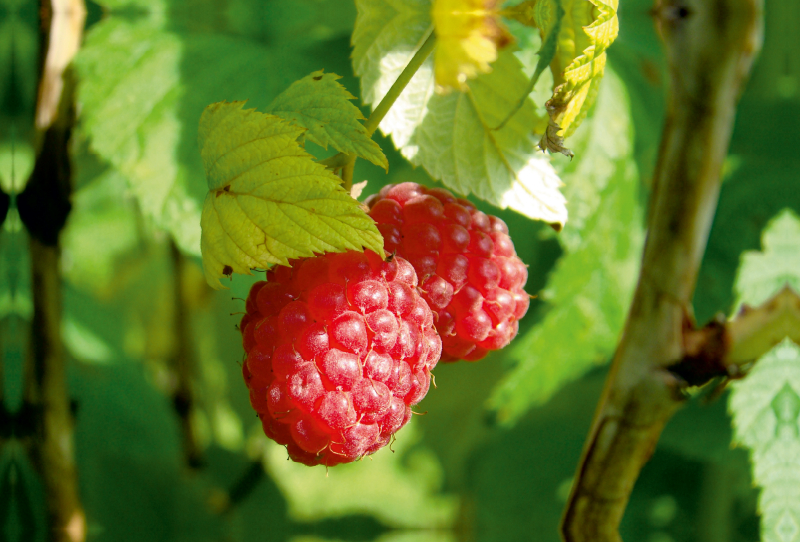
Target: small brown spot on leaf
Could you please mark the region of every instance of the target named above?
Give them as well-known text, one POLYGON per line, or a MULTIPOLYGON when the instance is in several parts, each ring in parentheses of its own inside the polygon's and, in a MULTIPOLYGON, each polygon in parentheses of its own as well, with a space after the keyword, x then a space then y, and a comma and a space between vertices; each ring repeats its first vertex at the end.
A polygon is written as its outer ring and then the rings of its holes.
POLYGON ((227 185, 222 189, 226 192, 229 192, 231 187, 229 186, 231 185, 227 185))
POLYGON ((321 75, 317 76, 316 76, 312 78, 314 81, 318 81, 322 79, 324 77, 321 75))
POLYGON ((226 265, 223 267, 222 274, 229 277, 232 275, 233 271, 232 267, 228 265, 226 265))

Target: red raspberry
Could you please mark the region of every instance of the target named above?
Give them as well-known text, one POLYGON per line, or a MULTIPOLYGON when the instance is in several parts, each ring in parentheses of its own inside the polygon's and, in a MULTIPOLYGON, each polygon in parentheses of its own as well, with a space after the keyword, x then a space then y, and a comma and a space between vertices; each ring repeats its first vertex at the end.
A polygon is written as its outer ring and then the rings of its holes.
POLYGON ((477 210, 469 201, 457 198, 447 190, 440 188, 429 189, 412 182, 387 186, 366 201, 384 239, 386 252, 402 255, 412 264, 419 278, 419 291, 436 316, 436 328, 442 338, 443 348, 442 361, 468 360, 473 361, 483 358, 489 351, 503 348, 517 335, 518 321, 528 311, 529 299, 523 288, 527 279, 527 268, 516 254, 505 223, 500 219, 477 210))
POLYGON ((246 356, 243 371, 253 408, 257 411, 266 435, 286 447, 292 459, 307 465, 332 465, 356 460, 383 447, 410 418, 412 406, 422 400, 430 386, 431 372, 441 356, 441 340, 434 329, 431 310, 416 290, 417 277, 409 263, 398 256, 385 263, 373 252, 361 253, 352 251, 290 261, 292 267, 277 267, 267 273, 267 280, 253 284, 246 303, 246 313, 240 324, 246 356))

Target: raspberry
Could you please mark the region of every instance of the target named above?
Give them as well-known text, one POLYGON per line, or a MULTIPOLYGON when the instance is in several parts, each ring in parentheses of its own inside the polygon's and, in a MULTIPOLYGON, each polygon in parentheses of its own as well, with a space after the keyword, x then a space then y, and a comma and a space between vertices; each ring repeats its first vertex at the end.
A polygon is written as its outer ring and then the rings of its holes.
MULTIPOLYGON (((506 225, 502 220, 479 211, 469 202, 441 188, 430 189, 415 183, 403 183, 384 187, 379 194, 368 199, 369 213, 384 236, 385 250, 406 257, 416 271, 421 295, 436 316, 436 328, 442 339, 443 349, 442 361, 479 360, 492 350, 503 348, 516 336, 519 321, 528 309, 529 297, 523 289, 527 278, 527 268, 517 256, 506 225)), ((390 305, 397 307, 403 302, 390 299, 390 305)))
POLYGON ((433 327, 433 313, 416 290, 417 277, 412 266, 399 256, 385 263, 376 254, 351 252, 290 261, 291 267, 277 267, 267 273, 267 280, 254 283, 246 302, 246 313, 240 324, 246 356, 242 374, 250 392, 251 405, 257 411, 266 435, 286 447, 291 459, 309 465, 323 464, 329 466, 355 460, 383 448, 411 416, 411 407, 423 399, 430 385, 431 372, 441 356, 441 340, 433 327))

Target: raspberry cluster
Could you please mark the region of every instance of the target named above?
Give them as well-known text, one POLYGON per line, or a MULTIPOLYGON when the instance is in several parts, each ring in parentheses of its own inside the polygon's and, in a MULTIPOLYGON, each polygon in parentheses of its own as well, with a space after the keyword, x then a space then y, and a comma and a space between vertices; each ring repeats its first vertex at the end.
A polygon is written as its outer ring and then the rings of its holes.
POLYGON ((242 369, 250 394, 250 401, 260 418, 266 435, 286 447, 292 460, 308 465, 331 465, 353 461, 386 445, 411 416, 411 407, 424 398, 430 386, 431 372, 441 356, 442 343, 433 326, 433 313, 417 291, 417 276, 410 263, 398 256, 385 262, 377 254, 350 252, 293 260, 292 267, 278 266, 267 273, 267 280, 253 284, 246 302, 246 313, 240 324, 246 356, 242 369))
POLYGON ((486 215, 466 200, 457 198, 447 190, 440 188, 429 189, 413 182, 387 186, 367 200, 370 216, 375 220, 384 239, 386 252, 399 254, 412 264, 419 278, 421 295, 436 314, 436 327, 443 344, 442 361, 468 360, 473 361, 483 358, 489 351, 503 348, 517 335, 518 323, 529 307, 529 297, 523 289, 527 278, 527 268, 516 254, 505 223, 497 217, 486 215))

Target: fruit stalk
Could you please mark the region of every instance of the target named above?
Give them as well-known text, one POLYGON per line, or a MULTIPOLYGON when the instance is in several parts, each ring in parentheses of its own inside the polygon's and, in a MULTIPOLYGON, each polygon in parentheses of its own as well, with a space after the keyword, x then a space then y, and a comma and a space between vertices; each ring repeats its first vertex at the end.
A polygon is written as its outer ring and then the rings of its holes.
POLYGON ((668 113, 655 174, 648 234, 639 281, 620 344, 617 349, 584 451, 562 524, 562 535, 567 542, 619 542, 618 526, 639 472, 654 450, 663 427, 684 401, 683 384, 667 367, 684 358, 684 335, 697 275, 717 203, 721 169, 731 135, 736 103, 762 39, 762 0, 662 0, 654 10, 656 24, 665 44, 670 72, 668 113))

